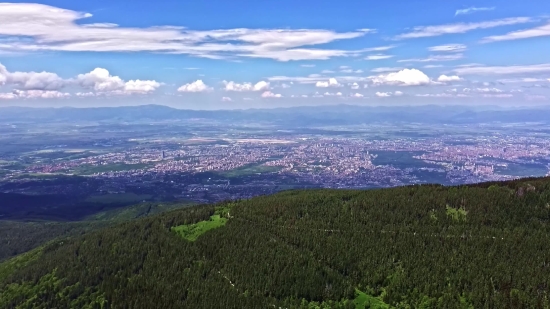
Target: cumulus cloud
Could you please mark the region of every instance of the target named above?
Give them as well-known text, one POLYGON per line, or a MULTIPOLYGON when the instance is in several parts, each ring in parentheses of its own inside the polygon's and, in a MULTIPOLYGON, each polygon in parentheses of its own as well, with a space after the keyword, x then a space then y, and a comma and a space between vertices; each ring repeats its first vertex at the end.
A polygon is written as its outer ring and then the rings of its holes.
POLYGON ((120 77, 116 76, 111 76, 108 70, 101 68, 97 68, 92 71, 88 73, 84 74, 79 74, 76 79, 77 81, 82 87, 94 89, 96 91, 103 92, 121 90, 124 86, 124 82, 120 77))
POLYGON ((139 93, 144 94, 154 92, 161 84, 153 80, 131 80, 126 82, 119 77, 111 75, 107 69, 101 68, 97 68, 86 74, 79 74, 74 81, 81 86, 88 89, 92 89, 101 94, 130 94, 139 93))
POLYGON ((339 87, 340 85, 338 81, 334 78, 331 78, 327 81, 320 81, 316 82, 316 87, 322 88, 333 87, 339 87))
POLYGON ((350 96, 352 97, 359 98, 363 98, 364 96, 364 95, 359 93, 355 93, 350 96))
POLYGON ((327 96, 342 96, 342 93, 340 92, 332 93, 330 92, 326 92, 322 95, 327 96))
POLYGON ((350 88, 356 90, 354 89, 359 89, 359 84, 355 82, 351 84, 350 87, 350 88))
POLYGON ((375 84, 385 84, 396 85, 411 86, 426 85, 431 83, 430 78, 426 74, 421 71, 417 69, 405 69, 398 72, 395 72, 384 75, 380 75, 372 78, 372 82, 375 84))
POLYGON ((255 84, 244 82, 246 83, 238 83, 231 81, 223 81, 225 88, 223 88, 227 91, 243 92, 248 91, 263 91, 269 89, 269 82, 263 81, 261 81, 255 84))
POLYGON ((429 47, 428 50, 434 52, 464 52, 467 48, 467 46, 463 44, 448 44, 446 45, 441 45, 429 47))
POLYGON ((261 97, 266 98, 281 98, 282 96, 281 94, 277 94, 273 93, 270 91, 266 91, 262 93, 261 97))
POLYGON ((65 81, 56 74, 48 72, 14 72, 8 74, 8 83, 16 84, 19 88, 27 90, 59 90, 65 86, 65 81))
POLYGON ((470 8, 456 10, 455 15, 455 16, 462 15, 470 14, 472 13, 484 11, 490 11, 495 10, 495 7, 468 7, 470 8))
POLYGON ((212 90, 212 88, 207 86, 202 80, 197 80, 193 82, 183 85, 176 90, 179 92, 203 92, 212 90))
POLYGON ((437 81, 442 82, 447 82, 460 81, 463 79, 458 76, 455 75, 451 76, 444 75, 440 75, 437 80, 437 81))
POLYGON ((422 26, 414 27, 412 31, 404 34, 398 35, 394 38, 398 40, 403 39, 430 37, 439 36, 449 34, 465 33, 471 31, 481 29, 487 29, 496 27, 514 25, 531 22, 534 20, 528 17, 515 17, 513 18, 507 18, 489 21, 469 23, 459 23, 442 25, 432 26, 422 26))
POLYGON ((392 92, 377 92, 374 94, 378 97, 387 97, 398 96, 402 96, 403 94, 404 93, 400 91, 399 91, 392 92))
POLYGON ((222 101, 225 102, 229 102, 234 101, 229 97, 224 97, 226 96, 222 97, 222 101))
POLYGON ((58 90, 64 87, 66 83, 66 81, 54 73, 46 72, 9 72, 5 66, 0 63, 0 85, 11 84, 16 86, 21 89, 28 90, 58 90))
POLYGON ((320 60, 335 57, 359 55, 362 51, 313 48, 311 46, 321 45, 339 40, 352 39, 367 35, 367 31, 357 31, 340 33, 323 29, 249 29, 245 28, 208 30, 194 30, 171 26, 142 28, 134 27, 123 27, 110 23, 85 23, 85 19, 93 16, 91 14, 34 3, 0 3, 0 19, 2 23, 0 35, 9 38, 25 37, 27 40, 5 40, 0 43, 0 49, 8 51, 32 51, 53 50, 60 51, 127 52, 132 51, 174 53, 216 59, 243 57, 269 58, 280 61, 301 60, 320 60))

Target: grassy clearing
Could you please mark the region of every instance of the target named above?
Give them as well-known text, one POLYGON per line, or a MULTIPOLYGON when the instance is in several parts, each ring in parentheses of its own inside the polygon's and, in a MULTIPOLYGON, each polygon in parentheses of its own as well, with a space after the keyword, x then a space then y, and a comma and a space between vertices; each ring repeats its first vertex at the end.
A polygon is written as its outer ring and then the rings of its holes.
POLYGON ((446 212, 447 216, 451 217, 453 220, 459 222, 466 221, 467 216, 468 212, 463 208, 462 207, 458 209, 451 207, 447 205, 446 208, 446 212))
POLYGON ((371 295, 365 293, 357 289, 356 290, 356 297, 354 300, 355 308, 358 309, 372 308, 373 309, 389 309, 390 307, 389 305, 382 301, 381 297, 375 297, 371 295))
POLYGON ((143 194, 139 195, 134 193, 123 193, 119 194, 115 194, 95 195, 89 196, 84 202, 93 203, 107 204, 118 203, 135 203, 151 199, 152 195, 143 194))
POLYGON ((228 219, 221 217, 220 214, 216 214, 212 216, 211 215, 210 220, 206 221, 202 221, 194 224, 184 225, 173 227, 172 230, 185 239, 189 241, 197 241, 198 237, 210 230, 218 228, 223 226, 227 223, 228 219))

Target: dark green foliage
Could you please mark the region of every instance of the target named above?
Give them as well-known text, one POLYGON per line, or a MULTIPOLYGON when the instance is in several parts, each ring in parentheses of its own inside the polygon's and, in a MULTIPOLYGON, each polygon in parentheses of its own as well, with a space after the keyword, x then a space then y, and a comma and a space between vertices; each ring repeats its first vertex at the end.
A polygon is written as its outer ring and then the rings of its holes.
POLYGON ((98 308, 280 308, 384 308, 388 306, 399 308, 549 308, 550 301, 550 178, 456 187, 414 186, 372 191, 329 190, 289 191, 239 202, 188 208, 141 219, 46 245, 39 257, 19 264, 0 280, 0 307, 65 308, 88 306, 98 308), (209 220, 214 214, 228 218, 224 226, 209 230, 192 242, 183 239, 170 229, 209 220))

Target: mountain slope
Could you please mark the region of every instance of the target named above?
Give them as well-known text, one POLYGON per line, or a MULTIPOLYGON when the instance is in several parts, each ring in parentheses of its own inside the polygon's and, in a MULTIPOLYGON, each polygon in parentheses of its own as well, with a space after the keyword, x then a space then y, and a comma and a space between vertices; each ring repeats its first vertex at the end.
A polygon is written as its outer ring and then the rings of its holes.
POLYGON ((0 264, 0 307, 65 308, 260 308, 362 308, 366 307, 433 308, 543 308, 550 305, 550 178, 456 187, 418 186, 366 191, 332 190, 290 191, 239 202, 188 208, 126 223, 74 238, 56 241, 32 252, 0 264))

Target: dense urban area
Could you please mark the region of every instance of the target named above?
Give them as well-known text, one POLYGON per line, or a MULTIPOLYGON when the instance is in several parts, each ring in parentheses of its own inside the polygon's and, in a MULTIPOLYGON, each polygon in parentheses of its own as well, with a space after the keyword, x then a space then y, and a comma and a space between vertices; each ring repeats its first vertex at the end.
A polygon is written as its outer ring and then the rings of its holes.
MULTIPOLYGON (((228 132, 219 126, 207 133, 181 133, 145 134, 126 138, 123 133, 99 138, 91 138, 79 148, 74 141, 66 144, 45 144, 20 152, 3 153, 0 163, 1 191, 12 193, 51 194, 79 193, 97 196, 131 194, 136 199, 184 199, 196 202, 212 202, 231 199, 240 199, 295 188, 374 188, 427 183, 436 183, 448 185, 511 179, 521 177, 550 175, 550 141, 545 130, 535 131, 526 126, 476 126, 465 131, 461 126, 448 126, 444 129, 432 126, 396 128, 380 125, 364 127, 321 128, 314 132, 295 130, 264 129, 262 134, 253 134, 231 128, 228 132), (30 180, 39 181, 76 174, 87 180, 74 185, 22 185, 30 180)), ((99 126, 102 135, 110 129, 99 126)))

